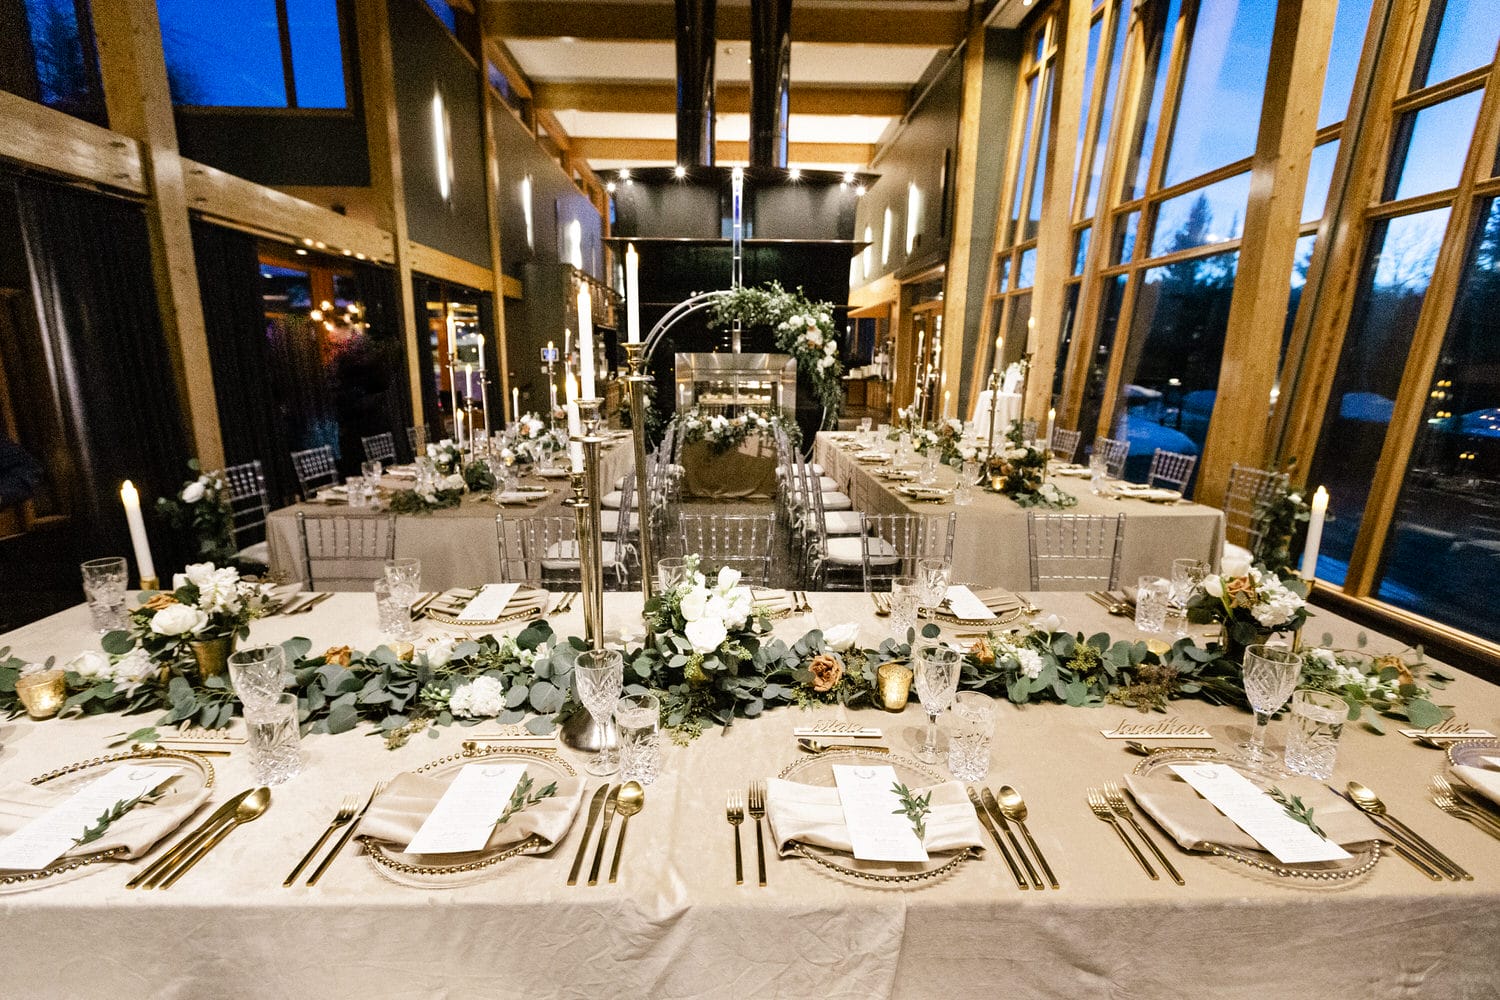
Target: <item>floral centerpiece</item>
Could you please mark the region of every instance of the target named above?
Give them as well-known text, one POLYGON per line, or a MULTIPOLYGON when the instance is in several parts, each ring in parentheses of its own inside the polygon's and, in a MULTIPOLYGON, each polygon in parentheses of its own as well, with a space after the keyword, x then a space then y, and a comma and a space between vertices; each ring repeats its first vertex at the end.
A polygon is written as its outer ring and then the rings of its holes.
POLYGON ((233 532, 233 515, 229 500, 227 486, 219 473, 203 473, 196 457, 187 463, 192 476, 175 496, 158 498, 157 509, 174 529, 191 533, 197 541, 197 553, 201 558, 220 564, 233 562, 237 553, 233 532))
POLYGON ((452 439, 444 438, 438 442, 426 444, 426 455, 433 463, 436 470, 441 474, 448 475, 459 472, 463 462, 462 450, 452 439))
POLYGON ((712 455, 719 456, 737 448, 753 433, 765 434, 778 427, 784 431, 793 445, 800 442, 800 432, 795 422, 785 420, 778 414, 763 415, 751 409, 732 417, 721 414, 706 414, 698 407, 677 413, 673 419, 683 444, 706 442, 712 455))
POLYGON ((1187 600, 1187 615, 1190 621, 1200 624, 1220 624, 1223 629, 1221 644, 1227 651, 1231 660, 1237 663, 1246 646, 1267 640, 1276 634, 1298 633, 1307 619, 1305 583, 1294 578, 1282 579, 1274 573, 1226 559, 1221 574, 1206 576, 1187 600))
POLYGON ((1325 635, 1319 647, 1304 649, 1300 685, 1325 691, 1342 697, 1349 706, 1349 721, 1363 719, 1366 725, 1378 732, 1385 731, 1376 714, 1406 719, 1414 728, 1427 729, 1437 725, 1452 713, 1431 701, 1433 688, 1443 688, 1452 678, 1425 665, 1421 647, 1410 647, 1401 653, 1376 656, 1361 650, 1332 649, 1330 635, 1325 635))
POLYGON ((464 475, 454 473, 440 476, 429 482, 423 483, 412 489, 394 491, 390 499, 389 508, 393 514, 420 514, 459 506, 467 484, 464 475))
POLYGON ((773 331, 778 347, 794 358, 801 373, 811 382, 824 410, 823 427, 834 427, 843 404, 842 365, 839 360, 838 333, 834 323, 832 303, 810 301, 800 288, 795 292, 788 292, 776 281, 758 287, 741 286, 726 292, 713 302, 710 328, 723 328, 737 320, 748 326, 768 327, 773 331))
POLYGON ((1007 447, 999 448, 987 460, 987 471, 990 489, 1009 497, 1022 507, 1068 508, 1077 505, 1077 498, 1045 480, 1047 450, 1035 448, 1025 441, 1022 422, 1015 419, 1006 435, 1007 447))
POLYGON ((535 413, 527 413, 520 418, 516 426, 513 447, 517 462, 541 464, 549 457, 556 455, 566 449, 567 439, 565 432, 556 428, 550 428, 535 413))
POLYGON ((270 586, 242 578, 236 569, 208 563, 190 564, 175 580, 174 591, 142 594, 142 603, 131 612, 128 629, 107 634, 102 642, 106 653, 123 656, 139 645, 157 665, 182 674, 193 668, 202 678, 224 672, 226 660, 238 640, 249 636, 249 622, 263 614, 270 601, 270 586))

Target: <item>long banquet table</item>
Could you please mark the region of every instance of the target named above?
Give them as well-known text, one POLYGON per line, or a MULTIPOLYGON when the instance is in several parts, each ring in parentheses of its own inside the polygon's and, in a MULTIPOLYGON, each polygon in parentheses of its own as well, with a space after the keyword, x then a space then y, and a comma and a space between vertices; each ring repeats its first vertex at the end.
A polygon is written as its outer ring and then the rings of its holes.
MULTIPOLYGON (((425 513, 396 516, 395 552, 398 557, 416 557, 422 560, 423 586, 430 590, 469 586, 504 578, 495 525, 496 514, 517 517, 569 514, 562 504, 570 492, 565 478, 546 478, 530 474, 521 479, 524 484, 545 486, 549 492, 543 499, 522 505, 496 506, 484 494, 466 494, 458 507, 425 513)), ((272 512, 265 526, 270 553, 270 571, 276 579, 292 582, 305 580, 305 567, 296 517, 300 511, 310 516, 333 513, 367 517, 389 515, 384 509, 311 502, 299 502, 272 512)), ((624 435, 601 448, 601 479, 610 485, 633 468, 633 452, 629 437, 624 435)), ((412 488, 412 481, 388 477, 381 484, 389 490, 412 488)))
MULTIPOLYGON (((1025 588, 1030 580, 1026 510, 1005 496, 982 490, 971 490, 972 502, 966 506, 916 501, 897 493, 896 484, 883 482, 873 471, 875 466, 859 462, 854 456, 858 446, 823 431, 816 436, 813 458, 853 501, 854 509, 872 514, 957 514, 953 560, 955 577, 980 585, 1025 588)), ((1127 515, 1118 585, 1133 586, 1140 575, 1170 576, 1173 559, 1183 557, 1203 558, 1217 568, 1224 535, 1224 514, 1217 509, 1188 501, 1164 504, 1132 498, 1104 498, 1090 492, 1088 479, 1055 476, 1052 481, 1061 489, 1077 497, 1078 503, 1061 514, 1127 515)), ((951 488, 957 479, 954 470, 939 465, 937 486, 951 488)))
MULTIPOLYGON (((769 887, 734 884, 725 791, 775 773, 795 757, 792 728, 829 718, 880 726, 896 747, 924 718, 915 701, 903 712, 780 709, 664 751, 663 771, 634 822, 619 885, 565 887, 579 823, 551 855, 506 861, 484 882, 438 892, 385 882, 351 846, 315 889, 279 885, 346 795, 364 796, 373 782, 457 751, 468 730, 452 726, 392 752, 365 731, 305 738, 306 770, 275 791, 266 816, 232 835, 171 891, 125 890, 125 867, 0 899, 0 932, 8 943, 4 995, 71 998, 408 997, 1009 997, 1422 998, 1495 996, 1500 925, 1500 843, 1427 803, 1421 789, 1443 758, 1400 737, 1346 728, 1336 779, 1357 778, 1379 791, 1392 809, 1476 875, 1474 882, 1433 883, 1390 854, 1358 883, 1342 887, 1291 885, 1221 860, 1173 854, 1187 885, 1148 881, 1084 800, 1084 787, 1120 777, 1138 761, 1098 732, 1136 714, 1127 709, 999 705, 990 786, 1012 783, 1027 797, 1031 828, 1062 882, 1062 890, 1019 892, 994 851, 936 883, 902 891, 845 884, 802 861, 770 859, 769 887)), ((105 752, 106 739, 150 720, 107 717, 0 724, 0 773, 14 781, 105 752)), ((340 643, 366 649, 379 642, 371 594, 338 594, 309 614, 254 622, 253 643, 306 635, 317 649, 340 643)), ((22 657, 66 656, 97 643, 81 606, 0 637, 22 657)), ((780 621, 776 633, 791 637, 816 623, 860 622, 862 644, 874 644, 886 632, 865 594, 813 594, 814 615, 780 621)), ((1033 601, 1079 630, 1131 635, 1132 627, 1076 594, 1032 594, 1033 601)), ((1464 674, 1442 696, 1475 726, 1500 726, 1500 689, 1464 674)), ((1228 708, 1183 700, 1173 713, 1209 727, 1221 744, 1243 735, 1250 717, 1228 708)), ((251 782, 244 751, 212 759, 218 775, 215 803, 251 782)), ((606 606, 609 627, 639 626, 639 596, 610 593, 606 606)), ((1320 611, 1306 632, 1353 646, 1358 628, 1320 611)), ((582 631, 575 611, 552 619, 561 635, 582 631)), ((1373 635, 1372 650, 1396 650, 1395 641, 1373 635)), ((748 835, 745 856, 753 874, 753 836, 748 835)))

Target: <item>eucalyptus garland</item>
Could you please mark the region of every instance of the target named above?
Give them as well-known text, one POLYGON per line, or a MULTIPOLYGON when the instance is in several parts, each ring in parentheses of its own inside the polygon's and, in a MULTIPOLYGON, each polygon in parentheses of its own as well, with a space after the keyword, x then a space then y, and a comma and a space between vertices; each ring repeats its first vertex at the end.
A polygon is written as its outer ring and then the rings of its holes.
POLYGON ((835 428, 844 400, 842 381, 843 368, 838 356, 838 333, 834 324, 832 303, 808 300, 800 286, 796 292, 788 292, 776 280, 759 287, 740 286, 725 293, 711 304, 710 328, 722 328, 738 321, 747 327, 767 327, 773 331, 778 347, 794 358, 801 373, 811 382, 824 409, 823 429, 835 428))
POLYGON ((679 441, 683 444, 706 442, 714 456, 722 455, 739 447, 752 433, 767 434, 775 428, 781 429, 794 447, 800 443, 800 430, 794 421, 785 420, 778 414, 765 415, 750 411, 731 417, 720 414, 705 414, 698 406, 686 411, 680 411, 673 416, 671 423, 678 427, 679 441))

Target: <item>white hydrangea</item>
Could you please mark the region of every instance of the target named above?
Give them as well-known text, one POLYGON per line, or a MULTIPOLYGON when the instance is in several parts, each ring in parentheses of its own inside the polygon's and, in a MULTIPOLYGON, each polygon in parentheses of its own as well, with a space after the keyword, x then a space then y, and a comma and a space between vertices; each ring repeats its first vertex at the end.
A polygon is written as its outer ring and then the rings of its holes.
POLYGON ((239 573, 232 567, 219 568, 210 562, 187 565, 183 574, 189 582, 196 586, 199 592, 198 607, 210 615, 222 613, 235 614, 242 609, 242 597, 239 573))
POLYGON ((1040 653, 1027 648, 1020 648, 1015 651, 1014 655, 1021 673, 1032 680, 1039 676, 1045 664, 1044 660, 1040 653))
POLYGON ((486 675, 475 678, 469 683, 454 690, 450 696, 449 707, 452 714, 456 717, 474 718, 498 716, 505 708, 505 693, 503 685, 497 678, 486 675))
POLYGON ((157 667, 144 648, 136 647, 116 660, 113 666, 113 676, 116 684, 128 695, 152 676, 157 667))

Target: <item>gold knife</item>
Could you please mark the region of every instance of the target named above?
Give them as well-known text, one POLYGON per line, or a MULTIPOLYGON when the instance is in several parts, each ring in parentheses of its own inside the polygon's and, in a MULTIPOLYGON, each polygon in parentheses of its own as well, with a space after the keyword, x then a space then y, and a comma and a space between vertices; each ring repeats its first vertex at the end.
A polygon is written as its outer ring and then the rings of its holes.
POLYGON ((1001 853, 1015 880, 1019 889, 1026 890, 1030 887, 1001 838, 993 823, 987 815, 977 795, 972 788, 966 788, 968 796, 982 824, 990 835, 1001 853))
POLYGON ((604 805, 604 811, 600 835, 587 884, 591 886, 597 885, 610 827, 616 810, 619 791, 621 786, 615 785, 611 789, 604 805))
POLYGON ((609 789, 607 782, 599 787, 591 798, 582 837, 573 861, 566 884, 575 887, 586 853, 592 827, 602 808, 609 789))
POLYGON ((993 794, 988 788, 983 788, 982 795, 984 805, 1000 828, 1005 832, 1021 861, 1034 889, 1040 890, 1044 888, 1041 880, 1015 833, 1001 811, 993 794))
POLYGON ((185 861, 156 887, 164 890, 169 889, 221 841, 238 827, 259 818, 270 806, 270 793, 268 787, 262 786, 253 791, 245 801, 253 803, 259 801, 259 808, 252 811, 247 815, 242 816, 240 810, 244 808, 243 802, 229 818, 185 861), (265 793, 262 801, 253 798, 257 793, 265 793))
POLYGON ((317 595, 290 614, 301 614, 309 612, 318 605, 332 596, 332 592, 324 592, 317 595))
POLYGON ((249 788, 227 800, 193 831, 185 836, 173 847, 127 883, 126 888, 137 888, 149 879, 152 883, 145 888, 154 888, 154 882, 169 867, 175 864, 197 847, 235 811, 241 803, 254 789, 249 788))

